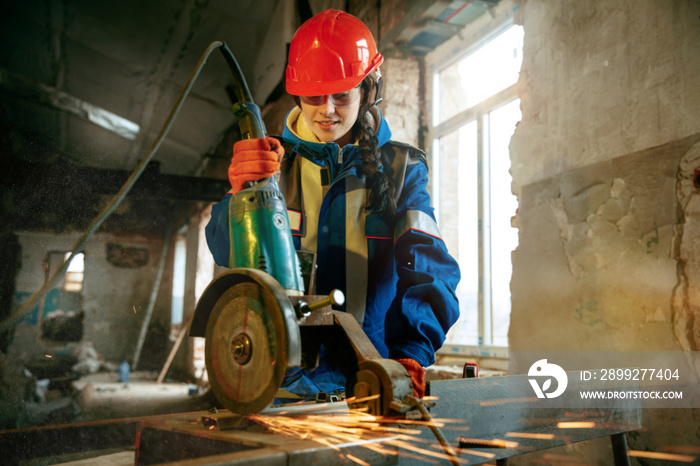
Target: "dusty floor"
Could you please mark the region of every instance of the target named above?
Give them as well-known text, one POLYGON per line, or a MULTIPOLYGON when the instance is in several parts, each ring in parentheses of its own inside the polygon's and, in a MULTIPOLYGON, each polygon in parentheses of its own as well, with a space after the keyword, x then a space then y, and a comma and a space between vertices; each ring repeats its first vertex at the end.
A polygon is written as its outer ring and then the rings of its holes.
MULTIPOLYGON (((100 372, 82 377, 72 382, 72 393, 68 396, 52 390, 46 393, 46 401, 33 406, 34 412, 28 415, 28 419, 46 420, 46 410, 54 409, 62 411, 63 415, 54 417, 53 422, 41 422, 42 425, 60 425, 107 420, 124 420, 156 415, 187 412, 205 411, 213 406, 207 395, 198 392, 196 386, 190 384, 169 382, 156 383, 158 373, 141 371, 131 373, 128 382, 119 382, 117 372, 100 372), (69 406, 61 408, 67 401, 71 402, 69 406)), ((19 466, 78 465, 130 466, 134 464, 135 444, 119 448, 104 450, 90 450, 53 456, 44 456, 21 460, 19 466)))

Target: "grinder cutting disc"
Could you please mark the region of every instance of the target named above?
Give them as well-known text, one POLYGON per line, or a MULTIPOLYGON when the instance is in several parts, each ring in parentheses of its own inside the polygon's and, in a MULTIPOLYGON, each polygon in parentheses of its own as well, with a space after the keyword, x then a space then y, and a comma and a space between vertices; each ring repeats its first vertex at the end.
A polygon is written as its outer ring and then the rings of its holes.
POLYGON ((220 402, 232 412, 243 414, 258 413, 270 404, 281 385, 284 373, 288 365, 290 344, 293 352, 298 343, 295 339, 299 327, 289 328, 297 325, 293 317, 293 308, 275 280, 255 280, 260 271, 246 270, 246 275, 254 272, 255 277, 240 275, 239 280, 220 295, 213 307, 206 328, 205 360, 212 390, 220 402))

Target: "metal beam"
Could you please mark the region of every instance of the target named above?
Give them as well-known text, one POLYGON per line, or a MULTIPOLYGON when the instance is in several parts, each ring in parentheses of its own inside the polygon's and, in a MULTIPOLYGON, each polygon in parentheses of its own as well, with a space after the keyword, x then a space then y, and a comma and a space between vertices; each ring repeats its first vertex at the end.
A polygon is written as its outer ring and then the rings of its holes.
POLYGON ((413 26, 417 22, 432 8, 437 4, 446 7, 451 3, 444 1, 433 1, 433 2, 417 0, 410 0, 407 5, 406 12, 400 21, 380 39, 380 49, 383 51, 395 48, 394 42, 398 40, 405 31, 413 26))
POLYGON ((497 4, 501 0, 477 0, 473 1, 461 0, 457 1, 437 0, 432 2, 416 0, 409 0, 406 8, 406 12, 400 21, 380 39, 380 49, 385 56, 401 53, 408 55, 425 55, 456 34, 467 24, 473 21, 497 4))
MULTIPOLYGON (((0 186, 21 191, 30 191, 35 194, 44 190, 72 193, 77 196, 83 194, 115 194, 132 172, 124 170, 103 169, 73 165, 67 162, 48 163, 39 163, 15 161, 5 161, 3 169, 5 175, 0 178, 0 186)), ((228 180, 160 174, 158 162, 151 162, 146 169, 129 194, 130 197, 156 198, 161 199, 214 202, 220 200, 230 188, 228 180)))
POLYGON ((140 130, 139 125, 98 106, 85 101, 57 89, 9 72, 5 69, 0 69, 0 91, 11 93, 19 97, 45 106, 49 106, 66 113, 78 116, 111 131, 128 140, 135 140, 140 130))

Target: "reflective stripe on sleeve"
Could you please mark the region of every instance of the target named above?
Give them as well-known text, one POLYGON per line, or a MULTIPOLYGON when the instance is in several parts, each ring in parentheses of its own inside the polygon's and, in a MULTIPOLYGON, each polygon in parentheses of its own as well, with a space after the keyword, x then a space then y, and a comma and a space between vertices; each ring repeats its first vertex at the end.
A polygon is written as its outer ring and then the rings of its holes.
POLYGON ((364 180, 352 176, 346 178, 346 291, 345 295, 346 303, 346 311, 352 314, 362 326, 365 313, 367 290, 368 256, 367 240, 365 236, 366 212, 366 190, 364 180))
POLYGON ((409 210, 404 217, 397 222, 394 231, 394 240, 395 242, 404 234, 410 230, 418 231, 441 240, 442 238, 438 226, 431 216, 424 212, 419 210, 409 210))
POLYGON ((301 225, 301 212, 287 208, 287 212, 290 226, 293 235, 301 235, 300 229, 301 225))
POLYGON ((317 249, 317 238, 318 222, 323 196, 323 188, 321 184, 321 167, 302 157, 300 170, 301 174, 302 208, 302 214, 304 222, 304 230, 301 237, 301 248, 303 251, 316 253, 317 249))

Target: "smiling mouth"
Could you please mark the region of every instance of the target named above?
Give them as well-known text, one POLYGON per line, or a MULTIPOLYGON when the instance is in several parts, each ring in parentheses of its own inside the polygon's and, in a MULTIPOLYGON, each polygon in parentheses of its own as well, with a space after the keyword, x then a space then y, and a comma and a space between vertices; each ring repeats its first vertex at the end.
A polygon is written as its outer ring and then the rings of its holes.
POLYGON ((327 121, 317 121, 316 123, 323 129, 329 129, 333 127, 335 125, 339 123, 338 121, 329 120, 327 121))

